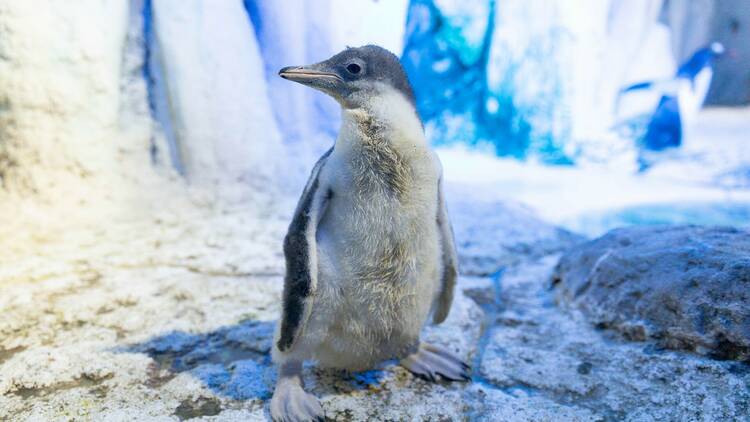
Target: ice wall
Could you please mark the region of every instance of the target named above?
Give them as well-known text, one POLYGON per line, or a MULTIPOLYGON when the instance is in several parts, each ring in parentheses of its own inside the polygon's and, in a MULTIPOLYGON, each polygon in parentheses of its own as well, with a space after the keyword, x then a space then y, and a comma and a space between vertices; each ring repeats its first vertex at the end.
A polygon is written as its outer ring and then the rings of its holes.
POLYGON ((91 174, 109 169, 122 157, 117 154, 133 145, 113 145, 125 131, 150 140, 137 148, 149 150, 154 167, 174 168, 193 186, 213 187, 216 192, 226 185, 262 187, 303 184, 306 171, 333 141, 339 124, 339 107, 334 101, 305 87, 278 78, 277 71, 282 66, 320 61, 350 45, 379 44, 401 54, 407 1, 331 0, 316 2, 295 1, 189 0, 87 0, 73 3, 54 0, 36 2, 3 2, 0 6, 0 64, 3 70, 0 81, 2 136, 0 150, 3 185, 18 184, 34 190, 41 184, 53 185, 61 180, 50 172, 32 170, 38 167, 91 174), (21 165, 34 159, 40 166, 21 165))
POLYGON ((493 26, 494 2, 483 0, 472 2, 437 2, 430 0, 411 0, 409 7, 402 62, 414 88, 419 112, 425 124, 426 131, 432 142, 438 145, 453 143, 463 143, 474 145, 482 140, 481 109, 482 100, 486 95, 486 66, 488 58, 489 44, 493 26))
MULTIPOLYGON (((339 124, 339 106, 322 94, 279 78, 276 71, 283 66, 319 62, 349 45, 378 44, 400 54, 417 93, 418 107, 429 136, 435 144, 470 144, 499 155, 552 163, 632 161, 633 143, 616 137, 608 130, 618 121, 614 108, 619 89, 632 82, 664 78, 674 74, 669 31, 663 22, 677 22, 660 0, 568 0, 557 2, 538 0, 396 0, 388 1, 354 0, 289 1, 257 0, 85 0, 75 3, 47 0, 41 3, 11 2, 0 3, 0 93, 4 105, 0 110, 3 138, 0 151, 4 164, 36 159, 46 167, 104 169, 118 156, 109 143, 98 142, 95 134, 121 122, 123 114, 122 92, 127 92, 130 103, 148 102, 154 123, 151 149, 157 163, 169 163, 194 185, 264 185, 288 175, 297 182, 321 152, 331 146, 339 124), (123 45, 128 40, 140 39, 138 47, 123 45), (127 87, 149 85, 148 93, 127 87)), ((3 165, 3 183, 38 185, 45 176, 31 172, 25 166, 3 165), (24 177, 8 177, 14 171, 24 177)), ((649 110, 658 98, 645 96, 632 110, 649 110)))
MULTIPOLYGON (((564 163, 571 161, 573 152, 565 149, 570 143, 573 122, 572 113, 575 91, 565 91, 575 80, 574 69, 578 63, 571 62, 577 45, 590 43, 589 37, 580 37, 578 33, 585 28, 576 28, 575 15, 571 13, 565 14, 566 8, 543 0, 516 1, 499 1, 495 18, 487 74, 488 95, 485 100, 483 118, 490 130, 491 139, 502 139, 507 133, 515 139, 508 151, 514 152, 523 148, 547 162, 564 163)), ((597 17, 600 13, 596 5, 589 13, 597 17)), ((593 60, 581 57, 590 65, 593 60)))
POLYGON ((117 133, 119 121, 121 69, 128 19, 128 3, 120 0, 83 0, 77 1, 50 0, 46 1, 0 1, 0 118, 0 184, 5 190, 37 195, 48 193, 60 196, 69 196, 79 191, 83 180, 106 179, 118 162, 120 148, 129 146, 118 145, 117 133))
POLYGON ((672 74, 674 65, 670 55, 668 30, 658 21, 661 0, 622 1, 576 0, 553 2, 541 0, 486 0, 474 2, 411 0, 403 61, 414 83, 419 107, 432 140, 438 144, 466 143, 491 148, 496 154, 535 159, 551 163, 606 159, 616 155, 608 131, 614 121, 613 110, 618 90, 627 82, 647 77, 663 77, 672 74))
POLYGON ((262 186, 277 174, 284 155, 281 143, 281 136, 272 112, 265 81, 263 60, 251 25, 241 0, 159 0, 152 2, 154 66, 161 77, 166 94, 169 117, 177 143, 179 161, 187 178, 193 183, 218 185, 236 183, 262 186))

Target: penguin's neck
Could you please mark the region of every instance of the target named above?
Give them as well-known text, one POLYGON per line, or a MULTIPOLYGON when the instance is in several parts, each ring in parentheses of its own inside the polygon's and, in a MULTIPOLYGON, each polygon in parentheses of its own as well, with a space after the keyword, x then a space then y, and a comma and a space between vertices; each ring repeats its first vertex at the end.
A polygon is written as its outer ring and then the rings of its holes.
POLYGON ((421 123, 413 106, 404 96, 395 91, 369 99, 362 108, 344 108, 343 113, 342 126, 333 153, 342 158, 352 178, 356 191, 364 198, 372 198, 372 192, 388 192, 395 198, 403 199, 414 183, 414 177, 422 172, 417 171, 430 163, 430 156, 421 123))
POLYGON ((421 122, 413 105, 399 92, 393 89, 383 89, 381 94, 368 99, 364 106, 357 108, 342 108, 342 125, 336 145, 348 149, 358 149, 376 145, 383 148, 387 147, 396 151, 403 151, 426 148, 427 146, 421 122))

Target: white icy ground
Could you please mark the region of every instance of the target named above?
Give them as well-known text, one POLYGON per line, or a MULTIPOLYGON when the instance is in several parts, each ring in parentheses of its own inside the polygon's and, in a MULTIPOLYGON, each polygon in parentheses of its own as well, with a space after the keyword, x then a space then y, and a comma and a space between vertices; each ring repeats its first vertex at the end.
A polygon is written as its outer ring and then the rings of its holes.
MULTIPOLYGON (((269 204, 247 208, 184 204, 135 221, 85 228, 67 227, 64 239, 20 236, 0 238, 3 251, 0 281, 0 420, 175 420, 193 418, 221 421, 265 420, 275 375, 268 359, 274 324, 280 310, 283 264, 280 248, 286 218, 269 204)), ((571 243, 520 208, 497 203, 486 209, 502 210, 503 219, 492 220, 454 194, 452 206, 463 262, 488 264, 490 259, 502 270, 490 276, 461 277, 452 313, 444 325, 426 328, 424 338, 455 350, 474 365, 472 384, 433 384, 419 380, 391 362, 373 371, 355 374, 324 373, 311 368, 306 373, 308 388, 321 399, 328 418, 344 421, 387 420, 629 421, 744 420, 750 405, 750 371, 741 363, 715 361, 689 354, 657 351, 648 343, 628 343, 593 328, 578 312, 554 307, 548 282, 560 248, 571 243), (493 250, 471 249, 475 239, 491 249, 494 239, 502 239, 493 250), (467 238, 483 232, 484 239, 467 238)))
MULTIPOLYGON (((587 226, 585 219, 589 215, 609 213, 636 206, 665 205, 710 205, 750 207, 750 145, 747 141, 747 134, 750 130, 750 109, 708 109, 701 112, 696 125, 687 138, 684 148, 667 152, 647 173, 639 174, 625 168, 592 165, 555 167, 496 158, 482 153, 459 148, 442 149, 438 151, 443 162, 447 178, 461 191, 468 192, 479 201, 513 200, 525 204, 545 220, 590 235, 599 235, 603 230, 613 227, 587 226)), ((690 222, 675 215, 673 222, 690 222)))

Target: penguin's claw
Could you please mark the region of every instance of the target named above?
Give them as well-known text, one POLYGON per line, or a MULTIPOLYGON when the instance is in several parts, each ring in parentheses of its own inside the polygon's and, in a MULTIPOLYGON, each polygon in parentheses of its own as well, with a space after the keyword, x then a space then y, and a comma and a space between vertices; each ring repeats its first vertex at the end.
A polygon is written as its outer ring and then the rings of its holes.
POLYGON ((401 360, 400 364, 418 377, 435 382, 439 378, 450 381, 470 381, 470 367, 457 357, 450 352, 446 350, 433 345, 422 343, 417 352, 412 354, 401 360))
POLYGON ((271 401, 270 409, 271 417, 274 422, 321 422, 325 420, 324 412, 317 399, 312 395, 305 392, 300 385, 288 383, 277 386, 271 401))

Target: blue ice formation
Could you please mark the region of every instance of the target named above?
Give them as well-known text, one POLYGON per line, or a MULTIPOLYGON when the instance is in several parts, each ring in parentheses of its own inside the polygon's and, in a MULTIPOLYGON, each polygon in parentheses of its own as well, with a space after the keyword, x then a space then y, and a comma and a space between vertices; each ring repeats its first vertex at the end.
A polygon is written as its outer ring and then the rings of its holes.
POLYGON ((141 7, 141 14, 144 51, 143 68, 143 76, 147 85, 147 98, 152 118, 156 121, 166 141, 166 151, 160 151, 152 138, 151 148, 152 160, 161 161, 160 153, 169 157, 169 162, 178 173, 184 176, 185 170, 179 154, 178 144, 170 114, 168 103, 169 101, 161 67, 158 64, 158 50, 159 46, 155 39, 152 0, 143 0, 141 7))
POLYGON ((568 109, 572 101, 567 94, 565 84, 571 84, 560 63, 567 59, 562 54, 574 38, 566 33, 568 23, 557 13, 544 13, 549 5, 489 0, 462 2, 443 0, 412 0, 409 9, 402 62, 414 86, 418 108, 432 142, 437 145, 463 144, 491 150, 497 155, 536 160, 554 164, 571 164, 575 158, 568 147, 572 134, 572 120, 568 109), (531 17, 542 22, 527 28, 514 27, 531 17))
POLYGON ((541 0, 480 0, 468 2, 453 0, 411 0, 409 9, 402 60, 414 86, 418 104, 429 138, 437 145, 464 144, 490 150, 497 155, 560 164, 617 159, 635 148, 613 143, 610 130, 615 122, 615 101, 622 86, 631 81, 667 76, 675 71, 669 43, 669 29, 659 20, 660 2, 648 0, 576 0, 577 7, 541 0))
POLYGON ((724 47, 719 43, 714 43, 698 50, 684 63, 678 69, 674 79, 666 82, 644 82, 632 85, 624 89, 623 94, 647 89, 661 90, 662 94, 658 104, 650 119, 641 143, 644 149, 652 151, 659 151, 681 145, 685 126, 689 124, 692 117, 703 104, 712 78, 712 69, 715 59, 724 53, 724 47))
POLYGON ((279 79, 276 73, 282 66, 319 61, 349 45, 382 44, 400 55, 415 89, 418 108, 429 139, 436 145, 466 145, 499 155, 560 165, 623 156, 602 134, 612 127, 614 100, 625 82, 662 77, 673 74, 674 64, 668 51, 668 32, 658 24, 658 0, 576 0, 580 7, 572 8, 544 0, 395 0, 387 2, 336 0, 307 1, 233 0, 217 4, 204 0, 186 3, 173 0, 142 0, 146 63, 144 74, 149 86, 149 100, 153 116, 165 136, 173 165, 189 179, 214 179, 220 176, 243 182, 251 178, 268 164, 255 158, 263 156, 287 156, 290 163, 309 163, 332 143, 338 128, 339 110, 333 99, 279 79))
POLYGON ((513 72, 519 68, 515 63, 507 63, 499 84, 490 84, 488 74, 497 5, 494 0, 485 0, 473 2, 453 2, 434 0, 412 0, 409 9, 402 62, 414 86, 418 109, 433 143, 437 145, 465 144, 483 147, 490 146, 495 154, 523 159, 533 154, 548 162, 561 163, 570 161, 554 143, 556 136, 550 132, 535 132, 532 127, 534 118, 554 103, 555 93, 536 104, 520 106, 515 101, 513 79, 513 72))
MULTIPOLYGON (((486 35, 478 39, 468 39, 461 31, 460 24, 483 22, 489 28, 492 13, 465 14, 459 23, 441 12, 432 0, 413 0, 409 7, 402 63, 414 87, 419 114, 432 133, 432 141, 439 145, 460 142, 471 144, 479 140, 477 123, 482 112, 477 99, 486 96, 486 67, 489 42, 486 35)), ((494 2, 482 1, 493 9, 494 2)))

